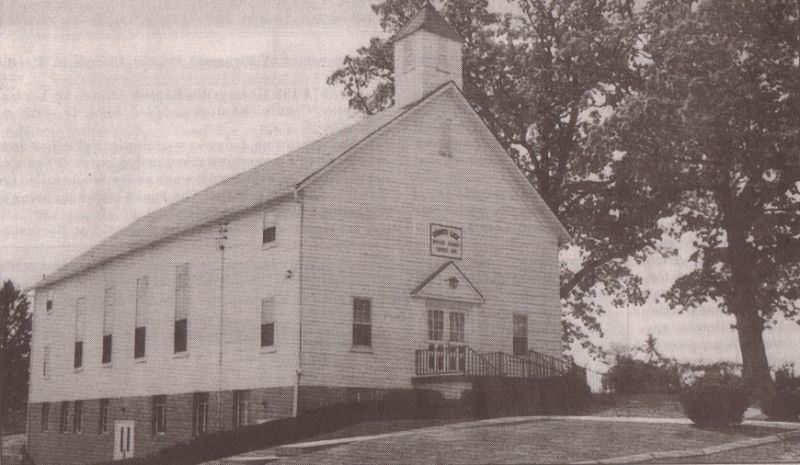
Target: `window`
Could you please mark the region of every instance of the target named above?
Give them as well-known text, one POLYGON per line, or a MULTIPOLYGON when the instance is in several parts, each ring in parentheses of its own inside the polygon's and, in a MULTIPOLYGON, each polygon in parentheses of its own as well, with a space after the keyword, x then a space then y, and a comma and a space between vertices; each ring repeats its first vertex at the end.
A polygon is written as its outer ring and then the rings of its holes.
POLYGON ((43 433, 48 432, 49 428, 49 407, 50 407, 49 403, 44 403, 41 407, 41 432, 43 433))
POLYGON ((450 157, 452 156, 453 136, 453 129, 454 124, 452 119, 447 119, 442 121, 441 132, 440 146, 439 151, 440 155, 450 157))
POLYGON ((146 330, 146 327, 135 327, 134 342, 134 358, 139 359, 145 357, 146 330))
POLYGON ((175 279, 175 304, 174 327, 174 353, 186 352, 188 348, 188 320, 190 301, 190 274, 189 263, 185 263, 180 265, 176 266, 175 279))
POLYGON ((205 434, 207 431, 208 415, 208 403, 209 397, 208 393, 202 392, 204 393, 195 393, 193 396, 193 436, 199 436, 205 434))
POLYGON ((432 341, 443 341, 444 324, 444 312, 439 310, 428 310, 428 339, 432 341))
POLYGON ((43 377, 48 377, 50 370, 50 344, 44 345, 43 358, 43 377))
POLYGON ((152 397, 152 430, 153 434, 166 434, 166 395, 157 395, 152 397))
POLYGON ((276 226, 271 226, 263 229, 262 236, 262 244, 267 245, 273 243, 276 239, 276 226))
POLYGON ((465 340, 465 314, 460 312, 451 312, 449 315, 450 330, 449 339, 450 342, 454 342, 463 343, 465 340))
POLYGON ((112 346, 115 312, 115 296, 114 287, 105 289, 104 296, 103 331, 102 350, 102 364, 110 364, 112 360, 112 346))
POLYGON ((513 314, 513 354, 517 356, 527 356, 528 352, 528 336, 527 315, 513 314))
POLYGON ((261 347, 270 347, 274 346, 274 333, 275 329, 274 308, 274 298, 270 298, 266 299, 262 299, 261 306, 261 347))
POLYGON ((83 341, 76 341, 74 347, 74 369, 78 369, 82 367, 83 351, 83 341))
POLYGON ((50 291, 47 291, 46 304, 46 311, 49 313, 53 308, 54 297, 54 293, 52 290, 48 290, 50 291))
POLYGON ((149 304, 149 281, 147 276, 137 279, 136 288, 135 318, 134 351, 134 358, 139 359, 145 357, 146 353, 146 334, 147 316, 149 304))
POLYGON ((66 433, 68 429, 68 416, 69 402, 65 401, 61 402, 59 424, 59 433, 66 433))
POLYGON ((100 434, 109 432, 109 425, 108 417, 109 411, 109 399, 100 399, 99 408, 99 421, 98 430, 100 434))
POLYGON ((353 299, 353 338, 352 342, 353 346, 358 346, 371 347, 371 300, 367 298, 359 298, 357 297, 353 299))
POLYGON ((82 367, 83 357, 83 343, 85 335, 85 298, 81 297, 76 300, 75 315, 75 329, 74 358, 74 368, 77 369, 82 367))
POLYGON ((234 391, 233 406, 233 427, 237 429, 242 426, 246 426, 248 423, 249 403, 250 397, 250 391, 244 390, 234 391))
POLYGON ((74 401, 73 425, 73 433, 82 433, 82 401, 74 401))

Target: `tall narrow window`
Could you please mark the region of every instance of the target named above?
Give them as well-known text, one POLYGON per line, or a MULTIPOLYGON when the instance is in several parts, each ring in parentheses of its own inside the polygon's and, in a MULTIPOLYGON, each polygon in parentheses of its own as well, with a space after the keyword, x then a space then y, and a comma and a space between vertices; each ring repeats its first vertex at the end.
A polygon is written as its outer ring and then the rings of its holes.
POLYGON ((109 411, 109 399, 100 399, 99 406, 99 420, 98 431, 100 434, 109 432, 109 423, 108 419, 109 411))
POLYGON ((136 289, 134 345, 134 359, 140 359, 146 356, 146 336, 147 316, 149 304, 149 285, 148 276, 137 279, 136 289))
POLYGON ((83 429, 82 428, 83 424, 82 423, 82 408, 83 402, 78 400, 74 402, 73 423, 73 433, 81 433, 83 429))
POLYGON ((188 321, 190 302, 190 272, 189 263, 185 263, 180 265, 176 266, 175 281, 175 304, 174 327, 174 353, 186 352, 188 347, 188 321))
POLYGON ((68 419, 69 401, 62 401, 60 407, 59 430, 60 433, 66 433, 68 430, 68 419))
POLYGON ((439 149, 440 155, 449 157, 453 155, 453 144, 454 134, 453 136, 454 125, 453 120, 448 118, 449 119, 442 120, 441 125, 440 145, 439 149))
POLYGON ((199 436, 205 434, 207 431, 208 415, 208 407, 209 395, 205 391, 200 393, 194 393, 193 398, 193 436, 199 436))
POLYGON ((248 424, 249 405, 250 397, 250 391, 246 390, 238 390, 234 391, 233 404, 233 427, 237 429, 248 424))
POLYGON ((513 354, 519 356, 527 356, 528 352, 528 336, 527 315, 515 314, 513 316, 513 354))
POLYGON ((428 339, 431 341, 443 341, 444 323, 444 312, 440 310, 428 310, 428 339))
POLYGON ((275 214, 272 212, 264 212, 262 227, 262 246, 264 249, 273 247, 273 246, 277 245, 277 231, 275 214))
POLYGON ((50 407, 49 403, 43 403, 41 407, 41 432, 43 433, 48 432, 49 428, 49 407, 50 407))
POLYGON ((103 333, 102 348, 102 364, 110 364, 112 360, 112 348, 115 312, 115 291, 113 287, 106 289, 104 293, 103 333))
POLYGON ((43 357, 43 365, 42 367, 43 377, 48 378, 50 371, 50 356, 51 348, 50 343, 44 346, 43 357))
POLYGON ((262 299, 261 306, 261 347, 270 347, 274 346, 275 318, 275 298, 268 298, 266 299, 262 299))
POLYGON ((153 434, 162 434, 166 433, 166 395, 156 395, 152 397, 152 430, 153 434))
POLYGON ((54 291, 50 290, 47 291, 46 302, 46 312, 48 312, 52 311, 54 303, 54 291))
POLYGON ((353 335, 352 342, 353 346, 371 347, 371 300, 367 298, 361 298, 357 297, 353 299, 353 335))
POLYGON ((85 297, 81 297, 76 300, 75 321, 75 332, 74 355, 74 368, 77 369, 82 367, 83 357, 83 352, 85 333, 85 297))
POLYGON ((465 314, 460 312, 452 312, 449 314, 450 324, 450 328, 449 341, 454 342, 463 343, 465 340, 465 314))

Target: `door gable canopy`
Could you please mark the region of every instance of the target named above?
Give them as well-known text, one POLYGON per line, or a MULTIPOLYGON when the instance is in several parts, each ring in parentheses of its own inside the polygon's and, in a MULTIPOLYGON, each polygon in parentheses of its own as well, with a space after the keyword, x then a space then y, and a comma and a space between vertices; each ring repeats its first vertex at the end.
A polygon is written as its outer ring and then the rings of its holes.
POLYGON ((481 293, 452 260, 444 264, 419 284, 411 293, 412 296, 419 297, 482 304, 485 300, 481 293))

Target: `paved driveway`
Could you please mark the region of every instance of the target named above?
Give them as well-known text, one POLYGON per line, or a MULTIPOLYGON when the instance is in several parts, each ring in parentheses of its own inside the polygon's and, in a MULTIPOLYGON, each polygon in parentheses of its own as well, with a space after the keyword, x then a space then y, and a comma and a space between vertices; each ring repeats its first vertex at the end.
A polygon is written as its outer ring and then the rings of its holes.
POLYGON ((494 425, 449 425, 401 436, 387 437, 353 443, 279 460, 277 464, 332 464, 355 463, 409 464, 454 463, 474 464, 485 463, 511 464, 524 463, 563 463, 623 456, 655 451, 708 447, 751 437, 766 436, 775 432, 767 429, 742 427, 725 432, 701 430, 684 424, 635 423, 570 420, 549 420, 542 419, 516 424, 494 425))

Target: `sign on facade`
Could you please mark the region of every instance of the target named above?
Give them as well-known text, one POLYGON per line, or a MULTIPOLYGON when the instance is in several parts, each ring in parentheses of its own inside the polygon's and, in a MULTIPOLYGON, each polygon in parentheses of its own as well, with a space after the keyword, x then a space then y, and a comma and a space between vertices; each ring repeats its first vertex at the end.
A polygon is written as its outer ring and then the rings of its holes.
POLYGON ((458 259, 462 259, 462 229, 455 227, 436 224, 430 224, 430 251, 431 255, 435 256, 458 259))

